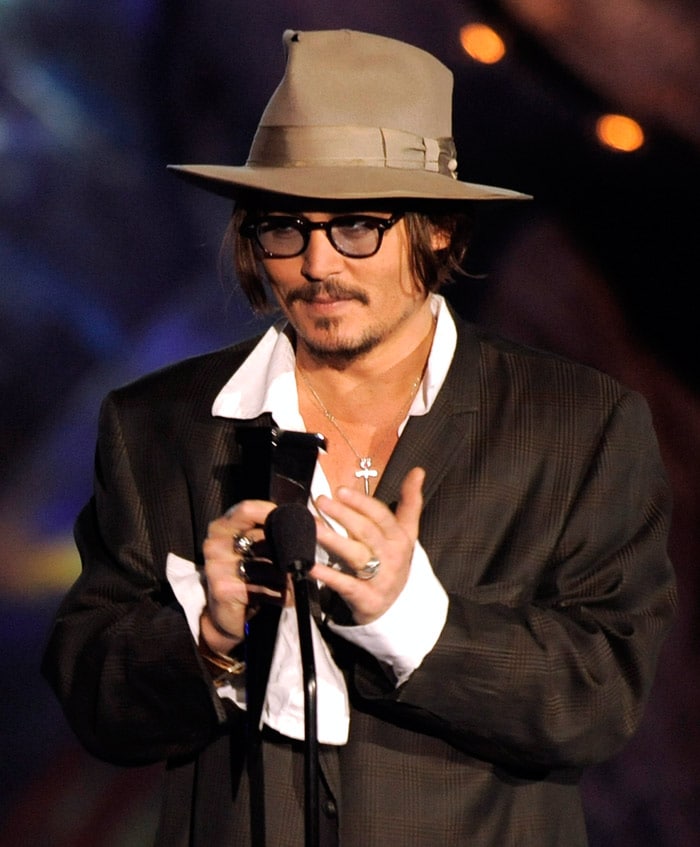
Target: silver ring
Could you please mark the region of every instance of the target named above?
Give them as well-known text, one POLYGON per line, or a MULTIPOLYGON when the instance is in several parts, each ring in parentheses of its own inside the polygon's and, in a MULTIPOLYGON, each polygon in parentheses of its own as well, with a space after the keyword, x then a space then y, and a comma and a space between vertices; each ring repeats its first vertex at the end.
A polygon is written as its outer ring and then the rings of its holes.
POLYGON ((381 565, 380 560, 372 556, 367 562, 362 569, 356 572, 356 577, 365 580, 370 580, 374 578, 378 572, 381 565))
POLYGON ((234 552, 243 558, 248 557, 251 555, 252 548, 254 543, 252 539, 245 535, 236 534, 233 539, 233 548, 234 552))

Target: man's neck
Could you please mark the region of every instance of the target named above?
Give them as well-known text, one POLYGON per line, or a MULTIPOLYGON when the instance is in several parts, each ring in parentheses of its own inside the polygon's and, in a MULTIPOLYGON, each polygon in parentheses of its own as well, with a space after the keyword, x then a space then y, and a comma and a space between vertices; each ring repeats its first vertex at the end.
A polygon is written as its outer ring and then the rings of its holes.
POLYGON ((429 356, 435 329, 435 320, 427 303, 426 308, 419 311, 412 322, 400 336, 387 340, 369 352, 341 364, 327 357, 319 358, 314 356, 298 338, 297 345, 297 371, 305 382, 317 393, 323 404, 334 416, 347 421, 365 418, 370 409, 374 415, 382 416, 383 410, 394 410, 398 404, 402 406, 415 391, 424 371, 429 356))

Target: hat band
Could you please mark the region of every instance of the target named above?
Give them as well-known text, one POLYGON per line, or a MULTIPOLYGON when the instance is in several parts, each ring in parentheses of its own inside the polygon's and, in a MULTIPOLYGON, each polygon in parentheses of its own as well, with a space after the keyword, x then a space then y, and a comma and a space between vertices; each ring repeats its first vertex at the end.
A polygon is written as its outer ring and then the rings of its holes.
POLYGON ((452 138, 429 138, 398 130, 358 126, 260 126, 256 132, 246 165, 255 167, 378 167, 419 170, 437 173, 457 179, 456 149, 452 138))

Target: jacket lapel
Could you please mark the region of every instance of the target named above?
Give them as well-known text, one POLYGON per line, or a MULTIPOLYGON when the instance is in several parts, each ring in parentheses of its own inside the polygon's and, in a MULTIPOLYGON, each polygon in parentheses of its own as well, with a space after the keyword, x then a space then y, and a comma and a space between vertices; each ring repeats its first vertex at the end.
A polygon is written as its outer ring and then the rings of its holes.
POLYGON ((423 493, 426 503, 443 478, 454 455, 462 450, 462 446, 472 433, 475 415, 479 407, 479 383, 480 345, 473 326, 455 317, 458 334, 456 350, 445 381, 428 414, 410 418, 400 438, 377 488, 377 496, 392 506, 397 502, 402 480, 411 468, 420 466, 427 470, 423 493))

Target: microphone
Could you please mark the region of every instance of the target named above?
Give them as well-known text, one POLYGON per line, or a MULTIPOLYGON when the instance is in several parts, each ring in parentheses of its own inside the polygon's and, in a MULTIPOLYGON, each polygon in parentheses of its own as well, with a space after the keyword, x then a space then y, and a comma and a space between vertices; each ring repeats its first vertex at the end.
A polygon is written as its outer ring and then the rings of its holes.
POLYGON ((314 519, 309 510, 300 503, 287 503, 277 507, 269 514, 265 522, 265 536, 271 552, 273 561, 283 571, 303 576, 313 567, 315 560, 316 536, 316 527, 314 519))

